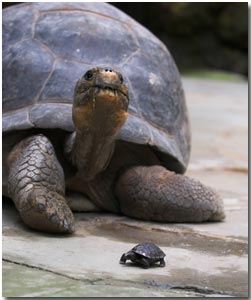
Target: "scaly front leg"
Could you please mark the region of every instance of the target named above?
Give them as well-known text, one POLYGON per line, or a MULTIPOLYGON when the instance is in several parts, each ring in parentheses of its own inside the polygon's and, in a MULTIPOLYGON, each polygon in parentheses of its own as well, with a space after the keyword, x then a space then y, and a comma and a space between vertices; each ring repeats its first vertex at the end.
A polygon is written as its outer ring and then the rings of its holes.
POLYGON ((35 135, 25 139, 15 146, 8 158, 9 169, 8 186, 9 193, 17 208, 23 221, 30 227, 41 231, 57 233, 70 233, 74 231, 74 220, 73 215, 66 202, 64 197, 65 187, 64 175, 63 170, 56 157, 54 149, 48 138, 42 135, 35 135))

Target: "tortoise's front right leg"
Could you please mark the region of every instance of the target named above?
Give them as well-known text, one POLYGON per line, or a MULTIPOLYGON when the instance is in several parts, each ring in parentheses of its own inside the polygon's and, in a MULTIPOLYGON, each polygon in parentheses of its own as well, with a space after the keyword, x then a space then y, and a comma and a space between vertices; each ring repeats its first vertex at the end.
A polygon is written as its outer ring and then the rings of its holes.
POLYGON ((42 135, 36 135, 27 138, 18 143, 10 153, 8 159, 9 170, 8 185, 8 191, 18 210, 23 221, 30 227, 41 231, 57 233, 70 233, 74 231, 74 220, 73 215, 66 202, 64 197, 65 189, 65 183, 63 170, 57 159, 52 145, 48 138, 42 135))

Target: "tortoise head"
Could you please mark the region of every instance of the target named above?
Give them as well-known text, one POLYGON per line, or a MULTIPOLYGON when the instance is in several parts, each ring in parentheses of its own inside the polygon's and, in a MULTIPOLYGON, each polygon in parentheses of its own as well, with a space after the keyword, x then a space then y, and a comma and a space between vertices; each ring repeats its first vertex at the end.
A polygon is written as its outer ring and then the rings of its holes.
POLYGON ((127 111, 129 103, 128 90, 127 86, 123 84, 123 78, 121 74, 110 68, 100 68, 96 67, 87 71, 81 79, 77 82, 74 93, 73 112, 73 121, 77 131, 95 131, 95 135, 99 134, 105 136, 115 136, 126 120, 127 116, 127 111))

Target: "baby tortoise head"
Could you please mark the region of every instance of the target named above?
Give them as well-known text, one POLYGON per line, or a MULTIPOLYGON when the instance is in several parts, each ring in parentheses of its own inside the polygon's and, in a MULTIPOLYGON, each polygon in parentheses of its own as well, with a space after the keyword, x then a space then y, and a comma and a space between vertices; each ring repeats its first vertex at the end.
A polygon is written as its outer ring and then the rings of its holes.
POLYGON ((129 104, 128 88, 123 82, 123 78, 120 73, 110 68, 103 68, 97 67, 87 71, 77 83, 75 88, 73 106, 73 120, 76 128, 81 130, 95 126, 98 124, 103 127, 104 126, 114 130, 109 130, 113 133, 118 131, 124 123, 127 117, 127 112, 129 104))

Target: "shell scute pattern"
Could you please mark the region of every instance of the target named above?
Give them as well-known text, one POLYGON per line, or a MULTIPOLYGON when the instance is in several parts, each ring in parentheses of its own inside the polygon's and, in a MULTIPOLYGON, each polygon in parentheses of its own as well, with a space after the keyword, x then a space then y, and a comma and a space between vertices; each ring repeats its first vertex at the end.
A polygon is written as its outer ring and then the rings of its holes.
POLYGON ((150 145, 157 151, 166 167, 181 173, 185 171, 189 159, 190 149, 190 132, 183 90, 177 68, 170 54, 163 44, 150 32, 131 18, 111 5, 104 3, 62 3, 27 3, 14 6, 3 10, 3 133, 19 130, 35 128, 50 129, 56 128, 72 132, 73 128, 71 109, 74 88, 77 80, 91 67, 109 65, 123 74, 125 83, 129 86, 130 95, 129 117, 120 132, 118 138, 134 143, 150 145))
POLYGON ((146 243, 139 244, 135 246, 132 250, 134 252, 145 257, 150 258, 158 259, 166 257, 165 256, 165 254, 159 247, 152 243, 144 242, 146 243))

